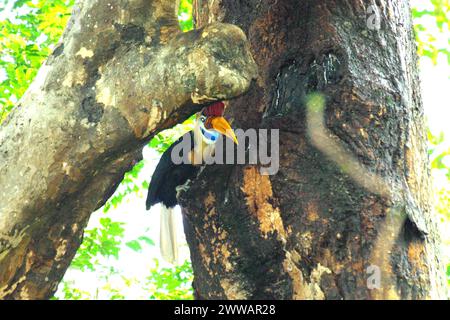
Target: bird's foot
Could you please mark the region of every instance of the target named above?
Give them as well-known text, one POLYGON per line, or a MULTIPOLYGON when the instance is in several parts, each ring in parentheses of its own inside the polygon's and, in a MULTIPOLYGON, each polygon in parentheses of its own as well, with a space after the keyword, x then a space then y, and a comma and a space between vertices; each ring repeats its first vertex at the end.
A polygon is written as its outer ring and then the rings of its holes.
POLYGON ((177 199, 179 195, 182 192, 186 192, 190 189, 190 185, 191 181, 189 178, 184 184, 176 187, 177 199))

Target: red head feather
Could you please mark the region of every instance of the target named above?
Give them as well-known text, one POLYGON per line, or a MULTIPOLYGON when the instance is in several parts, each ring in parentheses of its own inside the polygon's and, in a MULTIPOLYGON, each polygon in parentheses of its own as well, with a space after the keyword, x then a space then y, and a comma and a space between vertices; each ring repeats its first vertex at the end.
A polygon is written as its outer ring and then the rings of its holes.
POLYGON ((212 116, 213 117, 218 117, 223 116, 225 107, 224 103, 220 101, 216 102, 215 102, 208 106, 204 108, 202 114, 208 117, 212 116))

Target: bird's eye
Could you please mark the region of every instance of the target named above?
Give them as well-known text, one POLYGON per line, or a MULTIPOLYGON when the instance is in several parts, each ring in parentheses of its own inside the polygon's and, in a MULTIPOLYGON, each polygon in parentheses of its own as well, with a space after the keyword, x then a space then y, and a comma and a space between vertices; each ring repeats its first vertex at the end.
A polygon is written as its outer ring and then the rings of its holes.
POLYGON ((206 117, 202 116, 200 117, 200 121, 204 123, 206 121, 206 117))

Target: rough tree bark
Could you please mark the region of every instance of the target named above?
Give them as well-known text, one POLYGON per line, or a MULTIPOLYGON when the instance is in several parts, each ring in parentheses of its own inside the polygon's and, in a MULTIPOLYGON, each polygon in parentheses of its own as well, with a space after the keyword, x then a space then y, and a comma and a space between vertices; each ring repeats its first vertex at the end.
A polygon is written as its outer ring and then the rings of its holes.
POLYGON ((235 128, 280 128, 280 171, 272 176, 259 175, 258 166, 209 166, 202 173, 197 182, 181 196, 187 238, 193 262, 195 296, 200 299, 222 298, 267 299, 420 299, 445 297, 444 274, 438 248, 439 240, 430 202, 430 188, 425 129, 409 3, 405 0, 375 1, 343 0, 326 1, 266 0, 229 1, 195 0, 197 28, 216 21, 233 23, 241 27, 248 36, 260 72, 257 81, 246 95, 230 102, 228 117, 233 117, 235 128), (325 97, 324 130, 320 131, 320 122, 308 123, 307 95, 318 91, 325 97), (381 23, 379 31, 369 28, 371 16, 369 5, 377 9, 381 23), (370 289, 366 283, 380 271, 380 288, 370 289), (380 182, 378 186, 370 181, 374 175, 380 182))
POLYGON ((78 247, 90 213, 101 206, 113 192, 127 170, 141 157, 142 146, 158 131, 178 123, 197 110, 203 101, 233 98, 245 92, 256 74, 256 67, 244 34, 239 28, 228 24, 215 23, 193 32, 181 34, 176 15, 176 0, 84 0, 78 2, 60 44, 42 67, 36 79, 17 106, 0 127, 0 299, 49 298, 55 290, 78 247))

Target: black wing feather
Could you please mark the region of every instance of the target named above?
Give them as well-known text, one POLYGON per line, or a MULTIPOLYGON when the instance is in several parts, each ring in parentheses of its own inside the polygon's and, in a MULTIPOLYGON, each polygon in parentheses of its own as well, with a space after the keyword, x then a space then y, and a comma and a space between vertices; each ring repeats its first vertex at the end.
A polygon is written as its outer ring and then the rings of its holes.
POLYGON ((147 196, 146 205, 147 210, 155 204, 162 202, 167 207, 173 207, 177 204, 176 193, 176 187, 184 184, 189 179, 194 179, 199 169, 197 167, 190 164, 173 164, 171 157, 171 153, 174 147, 183 141, 186 135, 191 135, 191 150, 193 147, 193 132, 191 131, 184 135, 167 149, 163 154, 152 176, 147 196))

